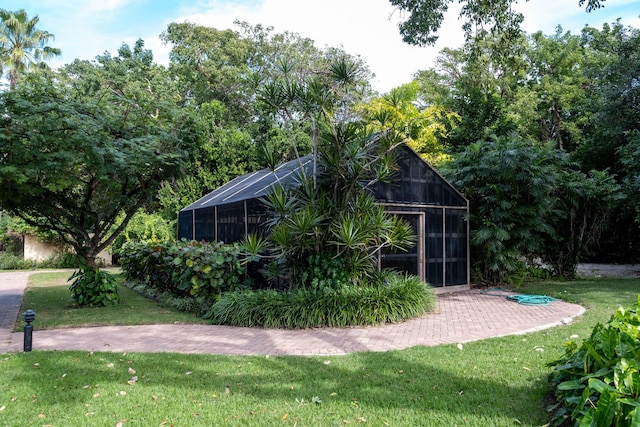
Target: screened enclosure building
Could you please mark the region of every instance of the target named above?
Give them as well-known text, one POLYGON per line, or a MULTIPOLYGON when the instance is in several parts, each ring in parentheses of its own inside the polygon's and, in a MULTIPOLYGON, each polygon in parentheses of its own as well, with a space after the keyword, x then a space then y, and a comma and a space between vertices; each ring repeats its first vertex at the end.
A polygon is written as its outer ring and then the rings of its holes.
MULTIPOLYGON (((412 226, 417 237, 416 245, 407 252, 382 252, 379 256, 379 268, 392 268, 418 276, 439 291, 449 291, 469 289, 469 230, 466 218, 469 209, 468 201, 439 174, 408 146, 402 144, 398 149, 398 169, 390 183, 375 183, 371 190, 377 202, 384 206, 385 210, 401 217, 412 226)), ((307 156, 280 165, 274 170, 265 169, 238 177, 181 210, 178 214, 178 238, 209 241, 238 242, 250 233, 263 233, 268 214, 260 199, 278 185, 289 187, 297 185, 300 168, 311 171, 312 156, 307 156)))

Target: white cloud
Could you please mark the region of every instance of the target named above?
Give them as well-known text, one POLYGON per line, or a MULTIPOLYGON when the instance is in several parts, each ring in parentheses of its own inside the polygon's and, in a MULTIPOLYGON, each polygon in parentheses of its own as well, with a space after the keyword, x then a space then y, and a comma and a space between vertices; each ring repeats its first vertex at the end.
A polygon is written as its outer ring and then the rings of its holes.
POLYGON ((130 0, 92 0, 86 3, 86 12, 99 12, 116 10, 125 6, 131 2, 130 0))

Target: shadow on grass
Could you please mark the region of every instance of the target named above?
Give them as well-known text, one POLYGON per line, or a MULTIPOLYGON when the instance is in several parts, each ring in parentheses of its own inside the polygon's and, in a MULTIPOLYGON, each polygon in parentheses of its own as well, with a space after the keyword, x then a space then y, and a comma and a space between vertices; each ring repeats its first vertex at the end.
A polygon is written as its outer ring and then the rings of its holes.
MULTIPOLYGON (((151 411, 152 396, 184 401, 206 400, 213 396, 222 396, 207 411, 236 414, 243 418, 258 406, 284 413, 295 414, 296 406, 309 405, 317 396, 333 425, 342 419, 378 419, 378 425, 384 417, 394 425, 425 419, 462 422, 484 420, 490 425, 511 425, 515 423, 543 425, 546 416, 542 405, 546 384, 533 373, 522 372, 521 365, 515 375, 503 376, 512 355, 499 355, 487 365, 486 348, 466 345, 464 354, 454 346, 443 346, 427 350, 423 347, 383 353, 363 353, 332 358, 310 357, 232 357, 197 355, 64 352, 60 353, 40 352, 15 356, 16 369, 10 382, 22 385, 34 393, 42 412, 53 413, 52 408, 86 402, 95 393, 114 395, 121 389, 132 395, 144 393, 140 408, 151 411), (134 386, 127 383, 131 376, 129 368, 135 369, 138 380, 134 386), (474 354, 483 360, 480 366, 474 366, 474 354), (492 420, 502 420, 500 424, 491 424, 492 420), (225 395, 227 385, 230 393, 225 395)), ((113 400, 112 413, 121 404, 113 400)))

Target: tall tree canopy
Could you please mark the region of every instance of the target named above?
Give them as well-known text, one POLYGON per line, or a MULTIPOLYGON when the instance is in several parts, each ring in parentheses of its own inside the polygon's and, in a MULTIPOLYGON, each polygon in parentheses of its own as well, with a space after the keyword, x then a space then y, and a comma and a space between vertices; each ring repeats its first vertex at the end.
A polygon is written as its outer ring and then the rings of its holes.
POLYGON ((61 54, 60 49, 47 46, 48 42, 54 38, 53 34, 36 27, 39 21, 38 15, 28 20, 28 15, 24 9, 12 12, 0 8, 0 74, 2 74, 5 68, 9 70, 10 89, 15 89, 19 76, 28 70, 30 66, 47 67, 45 61, 61 54))
POLYGON ((196 200, 207 192, 242 174, 293 158, 296 154, 291 143, 293 137, 301 153, 306 154, 311 150, 310 122, 304 120, 311 110, 302 101, 301 93, 310 94, 306 83, 312 80, 328 85, 333 74, 331 67, 338 63, 346 66, 345 74, 354 81, 341 87, 349 91, 348 102, 352 103, 365 97, 370 91, 369 81, 370 73, 363 61, 339 49, 318 49, 311 40, 294 33, 274 33, 273 28, 236 22, 237 30, 221 30, 189 23, 171 23, 161 37, 164 42, 172 46, 169 69, 171 74, 179 83, 179 89, 184 95, 185 105, 193 106, 199 148, 189 167, 190 176, 167 183, 162 189, 162 203, 169 218, 174 218, 176 210, 196 200))
MULTIPOLYGON (((495 1, 471 0, 457 0, 462 6, 460 19, 466 19, 463 28, 468 39, 473 35, 490 33, 504 35, 507 39, 511 35, 519 33, 523 16, 512 8, 513 4, 518 0, 499 0, 495 1)), ((438 38, 437 33, 443 22, 444 16, 453 0, 389 0, 391 4, 401 11, 409 14, 408 18, 403 22, 399 24, 400 33, 406 43, 416 45, 434 45, 438 38)), ((587 12, 602 7, 605 0, 579 0, 579 6, 586 4, 587 12)))
POLYGON ((144 49, 141 39, 132 50, 124 44, 116 58, 106 54, 97 58, 97 62, 77 61, 56 72, 48 71, 29 73, 15 90, 0 94, 0 187, 0 204, 7 210, 41 229, 54 231, 92 266, 96 255, 114 240, 137 210, 152 200, 161 182, 178 175, 192 145, 191 125, 188 115, 176 107, 180 98, 172 85, 164 68, 154 64, 151 52, 144 49))

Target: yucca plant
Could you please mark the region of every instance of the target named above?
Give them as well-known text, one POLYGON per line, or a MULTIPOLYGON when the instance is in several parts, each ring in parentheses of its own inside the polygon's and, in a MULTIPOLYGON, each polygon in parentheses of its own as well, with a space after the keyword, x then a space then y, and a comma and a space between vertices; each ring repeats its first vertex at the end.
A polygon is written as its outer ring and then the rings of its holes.
POLYGON ((353 107, 359 90, 360 74, 366 71, 361 64, 339 56, 333 58, 326 71, 311 77, 298 75, 286 60, 279 63, 281 74, 265 85, 258 95, 259 101, 282 122, 282 127, 289 134, 293 150, 301 161, 298 144, 294 135, 295 126, 305 121, 311 131, 313 155, 307 167, 300 167, 295 188, 277 188, 264 198, 264 203, 271 215, 267 228, 266 245, 258 245, 257 237, 249 237, 244 243, 250 261, 260 257, 271 261, 264 271, 267 278, 281 283, 285 281, 294 288, 315 286, 322 275, 332 277, 336 263, 358 285, 377 270, 377 253, 387 245, 404 250, 413 244, 413 236, 409 226, 393 218, 377 205, 368 188, 375 183, 388 180, 394 173, 396 160, 393 149, 405 140, 398 132, 377 130, 374 136, 366 123, 358 118, 353 107), (258 247, 266 249, 258 254, 258 247), (334 258, 335 262, 324 262, 334 258))
MULTIPOLYGON (((387 247, 406 250, 414 244, 415 237, 410 226, 398 218, 385 212, 383 207, 377 204, 367 188, 376 182, 388 179, 394 164, 393 150, 401 141, 386 134, 369 135, 365 127, 355 122, 325 125, 319 135, 317 171, 314 176, 299 177, 300 186, 290 189, 277 188, 265 198, 265 204, 271 213, 267 242, 268 250, 261 255, 271 259, 271 264, 265 271, 267 278, 285 280, 294 288, 312 286, 314 279, 320 275, 314 256, 339 259, 341 269, 347 273, 354 284, 362 283, 377 270, 377 257, 380 250, 387 247)), ((256 258, 257 239, 254 235, 245 241, 245 246, 251 254, 251 260, 256 258)), ((330 276, 331 272, 327 269, 324 273, 330 276)))

